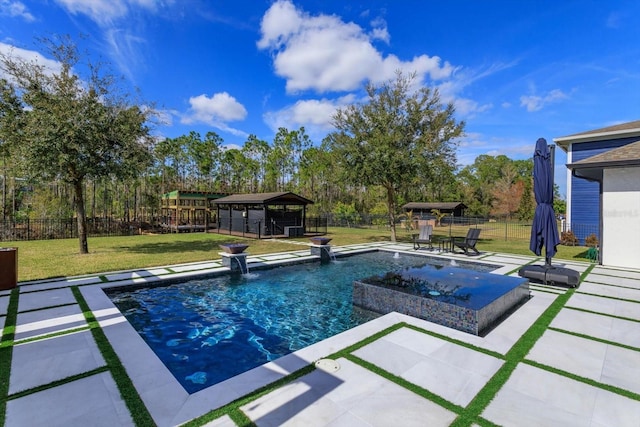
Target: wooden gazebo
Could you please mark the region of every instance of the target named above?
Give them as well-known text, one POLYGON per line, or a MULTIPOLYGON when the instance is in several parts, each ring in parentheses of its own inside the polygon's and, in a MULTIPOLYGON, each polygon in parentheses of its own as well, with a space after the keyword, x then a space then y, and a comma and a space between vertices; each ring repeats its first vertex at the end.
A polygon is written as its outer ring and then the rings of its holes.
POLYGON ((214 201, 229 194, 230 193, 217 193, 198 191, 185 191, 177 190, 166 193, 161 196, 161 223, 163 227, 169 228, 173 231, 205 231, 209 228, 213 228, 216 222, 213 214, 215 211, 214 201))
POLYGON ((217 207, 218 231, 258 237, 269 236, 299 237, 304 235, 306 218, 306 205, 314 203, 310 200, 291 192, 273 192, 269 193, 237 194, 220 198, 214 201, 217 207))

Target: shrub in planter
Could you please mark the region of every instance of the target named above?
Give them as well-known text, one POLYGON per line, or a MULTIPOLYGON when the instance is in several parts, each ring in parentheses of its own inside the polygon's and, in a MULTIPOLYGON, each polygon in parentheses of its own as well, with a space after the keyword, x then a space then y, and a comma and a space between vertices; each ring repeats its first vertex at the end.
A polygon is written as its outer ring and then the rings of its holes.
POLYGON ((591 233, 585 240, 585 245, 588 247, 598 247, 599 245, 599 241, 597 237, 594 233, 591 233))
POLYGON ((569 246, 575 246, 578 244, 578 240, 573 231, 569 230, 570 231, 565 231, 561 233, 561 244, 569 246))

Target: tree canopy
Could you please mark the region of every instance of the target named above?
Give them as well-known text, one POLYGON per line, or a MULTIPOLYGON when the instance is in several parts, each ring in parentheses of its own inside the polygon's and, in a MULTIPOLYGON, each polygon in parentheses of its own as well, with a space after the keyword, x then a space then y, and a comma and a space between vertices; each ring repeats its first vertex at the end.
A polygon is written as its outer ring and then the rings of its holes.
POLYGON ((458 122, 454 117, 455 110, 452 103, 443 105, 438 90, 423 86, 414 91, 415 74, 406 76, 398 72, 395 79, 378 86, 369 83, 365 88, 369 99, 366 103, 352 105, 338 110, 334 117, 333 123, 337 131, 330 134, 327 138, 346 180, 365 186, 382 186, 385 190, 392 240, 396 241, 395 218, 399 194, 407 191, 417 182, 435 175, 443 164, 455 168, 455 158, 456 139, 463 134, 464 122, 458 122))
POLYGON ((147 123, 152 113, 151 109, 132 105, 116 84, 117 79, 92 62, 80 63, 81 57, 75 45, 68 37, 40 40, 60 66, 60 70, 52 70, 41 64, 8 54, 0 53, 0 68, 7 77, 1 105, 6 115, 8 107, 15 103, 11 96, 15 95, 22 108, 12 121, 13 128, 3 127, 3 139, 13 149, 13 154, 24 168, 24 173, 31 178, 47 180, 59 179, 73 186, 78 226, 80 253, 88 253, 85 206, 83 193, 85 180, 89 178, 116 177, 121 179, 134 176, 150 165, 151 158, 149 129, 147 123), (86 70, 86 76, 76 74, 81 70, 86 70))

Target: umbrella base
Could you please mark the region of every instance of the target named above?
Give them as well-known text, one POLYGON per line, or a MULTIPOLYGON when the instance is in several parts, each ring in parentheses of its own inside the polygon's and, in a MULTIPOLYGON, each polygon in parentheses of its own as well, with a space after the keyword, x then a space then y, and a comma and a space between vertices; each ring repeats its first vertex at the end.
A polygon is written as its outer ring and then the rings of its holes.
POLYGON ((545 284, 552 284, 550 285, 561 284, 573 287, 577 287, 579 283, 580 275, 577 271, 562 267, 557 267, 546 265, 528 265, 521 268, 518 272, 519 276, 526 278, 540 281, 545 284))

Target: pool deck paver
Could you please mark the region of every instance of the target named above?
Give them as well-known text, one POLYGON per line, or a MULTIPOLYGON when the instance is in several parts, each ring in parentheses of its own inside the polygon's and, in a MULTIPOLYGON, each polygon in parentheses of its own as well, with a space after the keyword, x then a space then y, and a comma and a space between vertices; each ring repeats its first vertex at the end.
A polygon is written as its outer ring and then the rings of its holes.
MULTIPOLYGON (((350 354, 464 409, 504 363, 504 356, 566 288, 531 284, 532 298, 483 338, 393 312, 189 396, 105 295, 104 288, 134 284, 151 284, 166 279, 193 278, 207 274, 227 273, 219 260, 21 283, 5 417, 5 426, 85 425, 126 426, 135 424, 99 351, 70 286, 77 286, 157 425, 174 426, 198 417, 400 322, 408 324, 361 347, 350 354), (55 382, 74 375, 72 382, 55 382)), ((640 408, 640 271, 595 266, 504 384, 480 416, 496 424, 519 426, 561 425, 566 426, 639 426, 640 408), (571 375, 587 379, 582 382, 571 375)), ((243 405, 240 410, 259 426, 293 425, 324 426, 450 425, 458 414, 348 359, 338 358, 339 370, 331 373, 319 368, 243 405)), ((433 251, 414 251, 409 244, 384 242, 331 248, 337 256, 375 249, 497 264, 496 273, 517 276, 518 267, 541 259, 509 254, 484 253, 477 257, 433 251)), ((293 252, 248 256, 248 266, 255 268, 312 259, 307 249, 293 252)), ((0 337, 6 322, 10 291, 0 291, 0 337)), ((554 260, 554 264, 572 268, 582 273, 592 267, 588 263, 554 260)), ((211 427, 228 427, 236 425, 227 414, 204 425, 211 427)))

